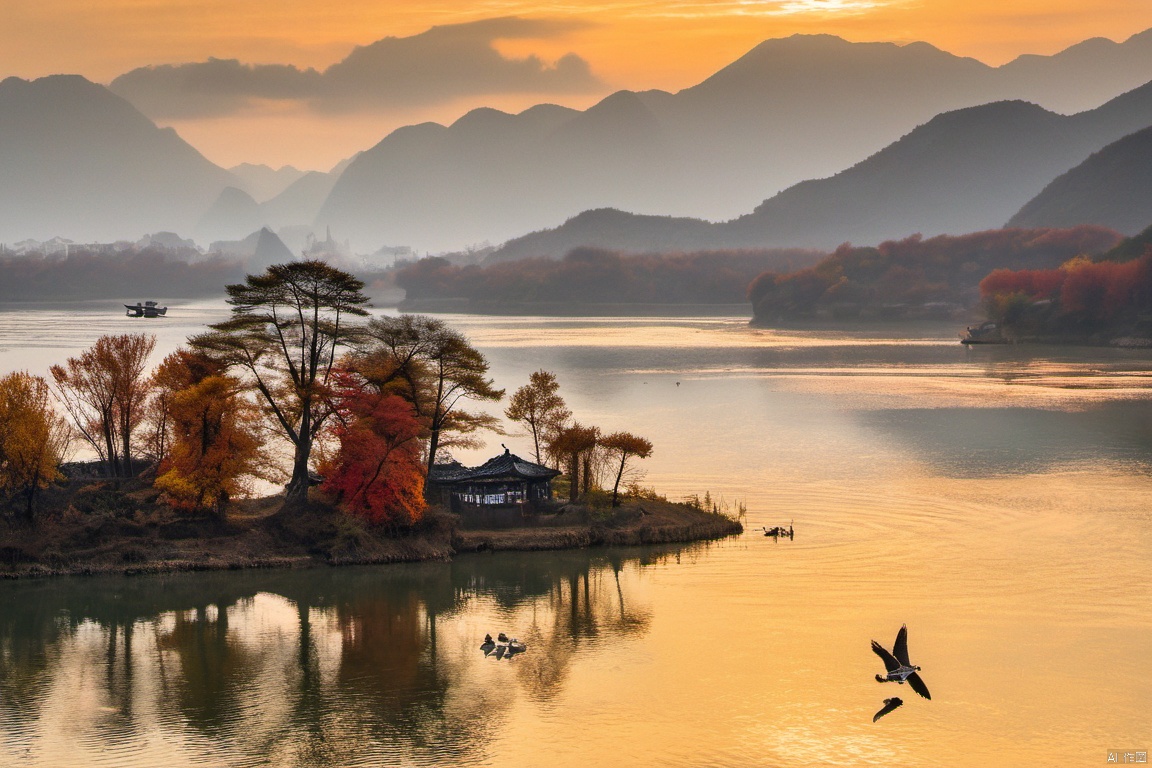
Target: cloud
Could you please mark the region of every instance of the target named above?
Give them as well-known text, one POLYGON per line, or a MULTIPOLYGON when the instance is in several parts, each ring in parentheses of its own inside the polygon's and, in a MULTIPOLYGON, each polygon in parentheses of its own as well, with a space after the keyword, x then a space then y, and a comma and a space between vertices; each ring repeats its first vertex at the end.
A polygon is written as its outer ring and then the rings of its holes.
POLYGON ((535 56, 520 59, 505 57, 493 46, 496 40, 553 38, 587 26, 582 22, 507 17, 436 27, 411 37, 388 37, 353 50, 347 57, 322 72, 278 64, 246 64, 234 59, 210 59, 204 62, 138 68, 115 79, 109 87, 154 119, 218 117, 241 112, 256 102, 272 101, 305 103, 318 112, 354 111, 431 105, 469 96, 517 93, 559 94, 592 92, 605 88, 584 59, 571 52, 551 64, 535 56))

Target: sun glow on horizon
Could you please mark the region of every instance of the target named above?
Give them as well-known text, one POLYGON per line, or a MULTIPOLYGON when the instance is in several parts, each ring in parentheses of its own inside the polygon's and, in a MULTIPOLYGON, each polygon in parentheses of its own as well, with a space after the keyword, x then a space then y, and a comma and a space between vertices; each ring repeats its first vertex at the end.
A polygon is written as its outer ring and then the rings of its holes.
POLYGON ((415 121, 452 122, 470 109, 487 105, 515 112, 545 101, 581 109, 618 89, 677 91, 697 84, 768 39, 818 33, 836 35, 852 42, 927 42, 944 51, 998 66, 1024 53, 1050 55, 1093 36, 1121 41, 1152 26, 1152 5, 1143 0, 1102 0, 1089 6, 1072 0, 683 0, 665 4, 650 0, 600 0, 588 5, 566 2, 543 4, 526 0, 487 0, 469 5, 456 0, 415 0, 401 4, 381 4, 372 0, 348 0, 337 8, 307 0, 189 0, 178 4, 157 0, 9 0, 0 17, 0 76, 34 77, 74 72, 102 84, 139 67, 233 59, 244 65, 272 64, 321 71, 387 37, 407 45, 436 27, 484 25, 514 16, 531 23, 534 34, 491 34, 484 43, 511 62, 541 62, 543 73, 561 60, 580 62, 600 88, 584 91, 503 89, 501 85, 420 105, 419 115, 411 104, 321 113, 302 101, 200 116, 153 115, 158 123, 174 127, 217 163, 249 161, 320 168, 372 144, 394 129, 415 121))

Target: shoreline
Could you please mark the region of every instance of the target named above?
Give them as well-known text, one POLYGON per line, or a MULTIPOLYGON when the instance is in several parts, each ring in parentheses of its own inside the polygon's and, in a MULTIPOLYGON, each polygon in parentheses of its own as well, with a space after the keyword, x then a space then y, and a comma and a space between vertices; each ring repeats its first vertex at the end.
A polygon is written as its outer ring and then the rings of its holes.
POLYGON ((726 317, 751 318, 751 306, 746 302, 708 303, 550 302, 479 302, 468 299, 445 298, 441 299, 404 299, 395 305, 398 310, 405 313, 464 314, 487 316, 522 317, 726 317))
POLYGON ((271 499, 253 500, 258 513, 225 520, 202 518, 143 521, 109 518, 94 520, 49 520, 32 527, 11 527, 0 540, 0 581, 69 576, 125 575, 130 576, 229 570, 290 569, 446 561, 460 554, 483 552, 548 551, 615 546, 636 546, 716 540, 744 532, 739 521, 672 502, 646 500, 629 502, 590 521, 585 511, 568 513, 575 524, 557 524, 554 519, 542 525, 487 529, 464 528, 459 517, 440 511, 431 512, 419 529, 393 536, 317 503, 297 512, 268 511, 271 499), (87 542, 89 546, 65 546, 73 542, 87 542))

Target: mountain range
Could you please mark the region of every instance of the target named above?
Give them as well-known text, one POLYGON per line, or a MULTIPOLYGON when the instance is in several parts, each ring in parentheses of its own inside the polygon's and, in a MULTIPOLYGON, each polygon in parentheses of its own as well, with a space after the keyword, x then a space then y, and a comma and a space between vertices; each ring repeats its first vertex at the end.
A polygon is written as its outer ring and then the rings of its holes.
MULTIPOLYGON (((195 232, 199 242, 238 239, 263 227, 327 227, 365 252, 387 243, 434 251, 506 239, 574 217, 566 227, 663 248, 701 248, 723 235, 721 245, 815 245, 902 235, 915 230, 961 231, 1002 223, 1048 182, 1120 136, 1152 124, 1144 88, 1096 108, 1117 94, 1152 79, 1152 30, 1120 43, 1092 39, 1052 56, 1026 56, 996 68, 924 44, 852 43, 825 34, 768 40, 704 81, 677 93, 619 91, 584 111, 544 103, 515 115, 491 109, 473 110, 449 126, 428 123, 399 129, 329 173, 238 166, 231 172, 211 163, 169 129, 159 128, 124 99, 78 76, 55 76, 27 82, 13 77, 0 83, 0 171, 7 182, 0 194, 0 242, 60 235, 82 241, 133 239, 148 231, 195 232)), ((621 249, 620 241, 593 243, 621 249)))
MULTIPOLYGON (((1022 101, 998 102, 941 114, 862 162, 829 178, 802 182, 764 201, 751 213, 728 222, 714 224, 700 219, 644 216, 609 210, 594 210, 580 214, 556 228, 513 239, 491 254, 492 261, 537 256, 558 257, 579 246, 613 247, 636 252, 666 250, 674 243, 681 249, 771 247, 799 247, 829 250, 845 242, 872 244, 913 234, 959 234, 997 228, 1041 191, 1049 181, 1109 144, 1152 123, 1152 82, 1086 112, 1066 117, 1022 101)), ((1114 224, 1098 217, 1085 219, 1078 213, 1061 217, 1029 216, 1012 218, 1012 226, 1072 226, 1082 223, 1114 224)), ((1132 217, 1137 224, 1116 228, 1123 232, 1139 231, 1152 219, 1152 209, 1132 217)), ((1087 192, 1082 183, 1064 195, 1087 192)))
POLYGON ((233 175, 209 161, 170 129, 159 128, 125 101, 103 87, 78 76, 58 75, 31 81, 8 77, 0 85, 0 239, 4 243, 26 238, 45 240, 60 235, 76 240, 109 242, 119 239, 138 239, 142 233, 166 230, 187 234, 224 187, 237 183, 233 175))
POLYGON ((1152 33, 1142 33, 1121 44, 1093 39, 1051 57, 1025 56, 999 68, 943 52, 927 44, 853 43, 824 34, 768 40, 701 83, 677 93, 619 91, 583 112, 543 104, 515 115, 488 109, 472 111, 450 126, 426 124, 399 129, 360 156, 335 185, 318 220, 358 242, 401 242, 439 249, 483 241, 500 242, 518 234, 552 225, 583 210, 610 207, 642 214, 725 220, 746 212, 777 191, 804 180, 828 176, 863 160, 939 113, 1006 99, 1022 99, 1067 112, 1088 109, 1152 79, 1152 33))
POLYGON ((1100 224, 1127 235, 1135 235, 1146 229, 1152 220, 1152 128, 1145 128, 1106 147, 1051 182, 1009 221, 1009 226, 1066 226, 1066 222, 1100 224))

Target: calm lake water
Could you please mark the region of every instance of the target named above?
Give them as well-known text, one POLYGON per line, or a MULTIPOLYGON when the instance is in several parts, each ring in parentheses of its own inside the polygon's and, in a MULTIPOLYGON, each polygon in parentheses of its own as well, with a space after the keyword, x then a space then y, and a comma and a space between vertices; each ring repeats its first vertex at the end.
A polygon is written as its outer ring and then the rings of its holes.
MULTIPOLYGON (((682 547, 467 556, 448 564, 0 583, 0 766, 491 766, 1105 765, 1108 749, 1152 751, 1152 352, 960 346, 951 327, 915 332, 756 331, 743 318, 627 319, 448 317, 488 355, 497 384, 513 391, 538 367, 553 370, 580 421, 648 436, 656 446, 644 482, 673 497, 705 492, 748 503, 747 534, 720 542, 682 547), (868 641, 890 644, 906 622, 911 654, 934 698, 872 679, 882 668, 868 641), (483 634, 501 630, 527 641, 529 651, 508 661, 481 656, 483 634), (754 529, 795 521, 795 541, 767 539, 754 529), (873 724, 884 698, 896 695, 905 705, 873 724)), ((130 321, 103 305, 0 312, 0 372, 24 367, 40 373, 104 333, 145 328, 159 333, 158 355, 225 311, 221 303, 178 306, 165 321, 130 321)), ((512 434, 458 457, 476 463, 499 451, 500 441, 527 457, 528 441, 512 434)))

